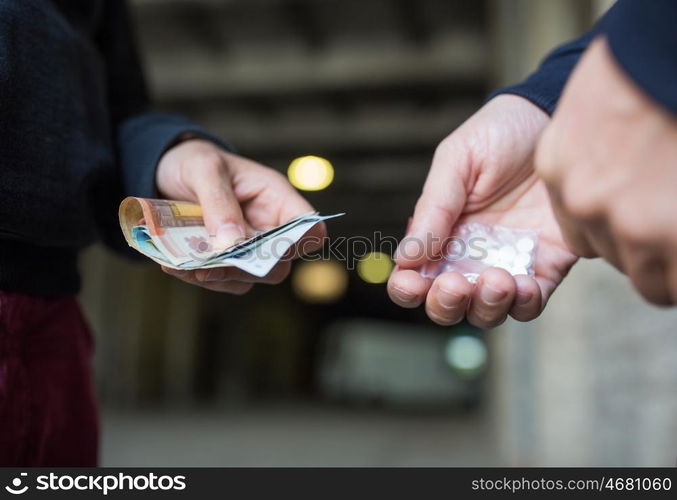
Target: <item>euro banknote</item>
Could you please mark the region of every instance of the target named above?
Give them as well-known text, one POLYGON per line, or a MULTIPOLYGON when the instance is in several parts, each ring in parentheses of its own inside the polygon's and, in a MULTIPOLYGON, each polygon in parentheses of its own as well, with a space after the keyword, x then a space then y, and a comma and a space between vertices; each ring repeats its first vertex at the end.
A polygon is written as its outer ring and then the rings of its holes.
POLYGON ((119 211, 120 224, 127 242, 133 248, 158 263, 170 268, 188 270, 206 268, 234 266, 258 277, 265 276, 295 243, 296 244, 316 223, 345 214, 323 216, 314 212, 301 215, 285 223, 266 231, 256 233, 250 238, 227 249, 214 249, 213 240, 203 223, 201 207, 196 204, 181 201, 128 197, 122 201, 119 211))

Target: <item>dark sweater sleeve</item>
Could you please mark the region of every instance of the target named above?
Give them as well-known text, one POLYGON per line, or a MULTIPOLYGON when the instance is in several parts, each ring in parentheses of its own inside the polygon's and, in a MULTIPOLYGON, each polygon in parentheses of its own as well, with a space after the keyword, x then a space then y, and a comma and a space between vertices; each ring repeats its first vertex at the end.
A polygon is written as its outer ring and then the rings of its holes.
POLYGON ((122 122, 118 128, 117 140, 118 162, 123 171, 125 195, 129 196, 150 197, 156 197, 155 178, 155 170, 162 155, 185 135, 212 141, 227 151, 234 151, 229 144, 181 115, 149 112, 136 115, 122 122))
POLYGON ((620 0, 605 18, 604 30, 612 53, 621 67, 636 84, 651 98, 673 114, 677 114, 677 0, 620 0))
POLYGON ((580 37, 558 47, 548 54, 541 63, 538 69, 523 82, 497 89, 489 95, 487 100, 502 94, 514 94, 525 98, 551 115, 554 111, 569 76, 583 53, 594 38, 601 33, 602 28, 605 18, 614 8, 613 6, 595 25, 591 30, 580 37))
POLYGON ((622 68, 644 92, 672 113, 677 113, 677 0, 672 0, 618 0, 596 24, 592 30, 581 37, 557 48, 546 57, 538 69, 523 82, 496 90, 489 95, 489 99, 504 93, 520 95, 541 108, 549 114, 553 113, 570 74, 590 42, 600 34, 607 37, 613 56, 622 68))
POLYGON ((533 73, 523 82, 497 89, 488 96, 487 100, 502 94, 514 94, 525 98, 551 115, 554 111, 560 96, 569 76, 581 55, 598 32, 596 28, 582 36, 557 48, 547 55, 537 70, 533 73))
POLYGON ((109 106, 116 149, 116 160, 123 174, 125 195, 150 197, 155 194, 154 176, 155 169, 162 154, 182 136, 187 133, 213 141, 226 150, 232 150, 227 143, 181 115, 150 112, 148 93, 135 43, 126 0, 107 0, 97 44, 103 54, 107 69, 109 92, 109 106))
POLYGON ((106 65, 109 109, 113 143, 118 176, 108 187, 102 190, 100 204, 107 207, 101 211, 98 222, 102 241, 117 251, 126 247, 117 222, 117 208, 123 196, 157 197, 155 185, 155 170, 162 155, 186 134, 211 140, 225 150, 232 151, 230 145, 181 115, 151 112, 148 93, 136 47, 126 0, 105 0, 101 23, 95 41, 106 65))

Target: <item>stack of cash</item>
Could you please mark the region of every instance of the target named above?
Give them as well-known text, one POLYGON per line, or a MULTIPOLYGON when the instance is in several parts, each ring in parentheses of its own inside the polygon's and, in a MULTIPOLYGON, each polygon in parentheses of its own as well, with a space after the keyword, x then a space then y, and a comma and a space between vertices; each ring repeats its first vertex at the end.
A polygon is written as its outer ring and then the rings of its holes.
POLYGON ((213 240, 204 225, 200 206, 189 202, 129 197, 122 201, 119 211, 120 224, 128 244, 133 248, 161 265, 175 269, 190 270, 194 269, 233 266, 258 277, 265 276, 286 253, 310 229, 318 222, 343 215, 339 214, 324 216, 314 213, 304 214, 270 230, 256 234, 251 238, 224 250, 216 250, 213 246, 213 240))

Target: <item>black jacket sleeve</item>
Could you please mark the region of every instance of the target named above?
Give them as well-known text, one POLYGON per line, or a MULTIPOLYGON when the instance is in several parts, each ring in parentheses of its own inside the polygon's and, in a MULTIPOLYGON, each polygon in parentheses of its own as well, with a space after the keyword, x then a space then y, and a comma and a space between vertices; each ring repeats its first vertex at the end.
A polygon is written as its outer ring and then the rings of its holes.
POLYGON ((529 100, 552 115, 570 74, 590 42, 599 35, 606 36, 614 57, 622 68, 644 92, 672 113, 677 113, 677 0, 654 0, 650 2, 637 0, 618 0, 590 31, 581 37, 557 48, 546 57, 538 69, 523 82, 496 90, 490 94, 489 98, 506 93, 519 95, 529 100))

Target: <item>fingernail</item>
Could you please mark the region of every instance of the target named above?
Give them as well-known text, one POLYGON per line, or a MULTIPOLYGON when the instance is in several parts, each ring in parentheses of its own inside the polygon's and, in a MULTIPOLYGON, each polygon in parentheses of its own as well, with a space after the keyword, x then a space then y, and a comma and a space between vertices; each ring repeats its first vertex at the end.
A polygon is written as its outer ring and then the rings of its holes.
POLYGON ((400 299, 406 302, 413 302, 416 297, 416 295, 410 292, 398 287, 393 287, 393 289, 397 295, 400 299))
POLYGON ((518 290, 516 293, 516 299, 515 299, 517 304, 522 305, 528 304, 532 299, 533 297, 533 293, 521 291, 522 290, 518 290))
POLYGON ((230 223, 221 225, 217 231, 215 241, 215 246, 218 248, 228 248, 244 240, 244 232, 242 228, 235 224, 230 223))
POLYGON ((463 295, 443 289, 444 288, 438 288, 438 301, 441 306, 448 309, 457 307, 463 301, 464 297, 463 295))
POLYGON ((507 296, 507 292, 493 287, 487 284, 483 284, 480 290, 480 296, 483 301, 488 304, 494 304, 498 303, 502 300, 507 296))

